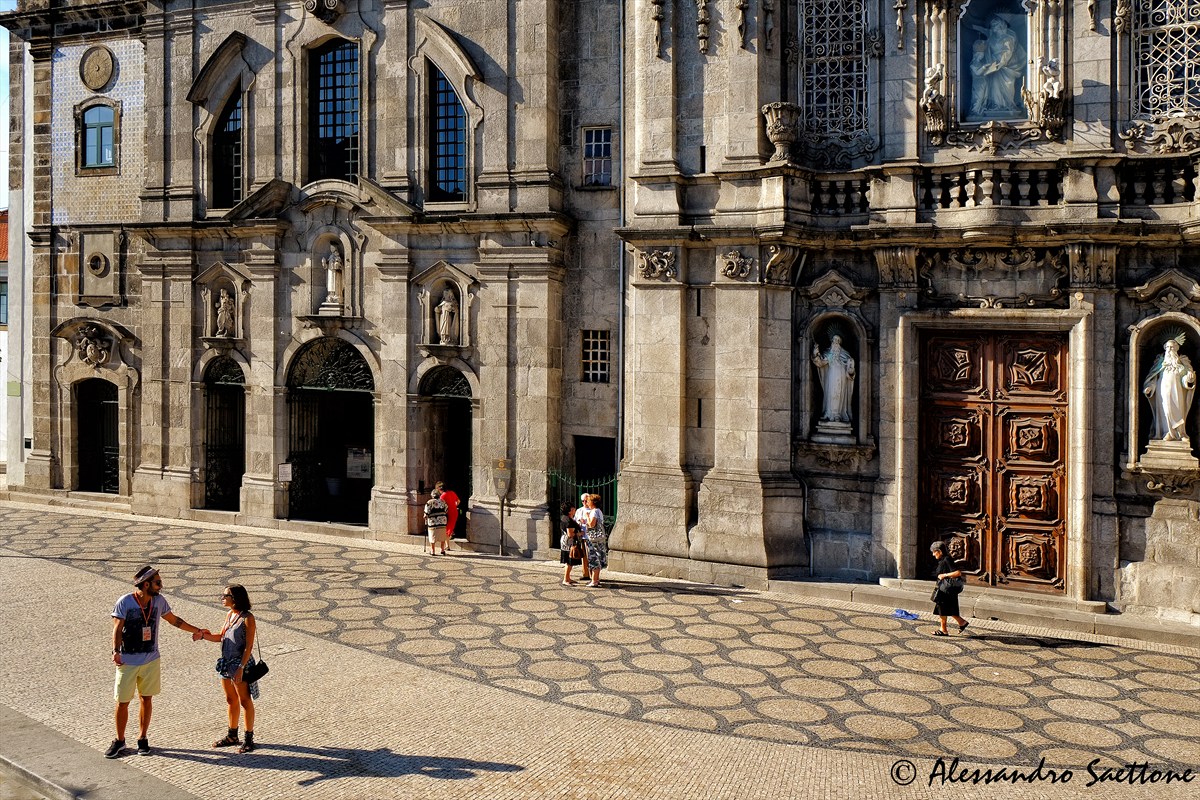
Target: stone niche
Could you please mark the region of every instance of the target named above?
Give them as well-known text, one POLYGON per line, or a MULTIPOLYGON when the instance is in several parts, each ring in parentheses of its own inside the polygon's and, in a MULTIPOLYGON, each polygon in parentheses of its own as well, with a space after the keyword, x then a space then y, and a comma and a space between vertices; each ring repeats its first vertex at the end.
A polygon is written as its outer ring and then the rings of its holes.
POLYGON ((1143 305, 1160 311, 1130 327, 1126 471, 1145 478, 1148 490, 1170 495, 1190 494, 1200 478, 1200 460, 1196 457, 1195 442, 1200 432, 1194 400, 1198 380, 1196 368, 1200 355, 1200 322, 1190 312, 1200 294, 1200 287, 1191 278, 1176 270, 1168 270, 1142 286, 1131 289, 1128 293, 1143 305))
POLYGON ((445 261, 440 261, 413 277, 412 281, 420 308, 420 324, 418 349, 423 358, 432 356, 441 360, 456 357, 465 359, 473 352, 472 337, 473 323, 471 313, 475 298, 478 281, 464 270, 445 261))
POLYGON ((193 281, 198 297, 198 306, 200 310, 201 338, 207 347, 231 346, 243 343, 247 338, 248 327, 246 323, 250 297, 251 281, 250 276, 238 268, 219 261, 201 272, 193 281))
POLYGON ((72 249, 77 257, 78 271, 76 304, 95 308, 122 304, 121 277, 126 239, 124 231, 88 231, 75 234, 72 249))

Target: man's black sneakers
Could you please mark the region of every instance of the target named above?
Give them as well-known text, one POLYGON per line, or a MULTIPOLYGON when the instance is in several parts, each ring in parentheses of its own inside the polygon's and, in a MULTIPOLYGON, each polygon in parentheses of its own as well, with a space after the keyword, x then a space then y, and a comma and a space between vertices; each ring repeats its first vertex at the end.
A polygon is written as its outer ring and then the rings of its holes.
POLYGON ((125 746, 125 741, 121 739, 114 739, 104 754, 106 758, 113 759, 120 756, 125 746))
POLYGON ((148 739, 137 739, 137 753, 140 755, 149 755, 151 752, 148 739))

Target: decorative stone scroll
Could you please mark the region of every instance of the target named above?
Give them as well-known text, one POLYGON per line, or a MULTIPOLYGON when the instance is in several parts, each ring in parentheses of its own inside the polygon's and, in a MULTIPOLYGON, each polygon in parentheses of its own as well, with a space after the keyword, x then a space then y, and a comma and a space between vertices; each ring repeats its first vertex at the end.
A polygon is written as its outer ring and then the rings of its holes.
POLYGON ((800 248, 788 245, 772 244, 766 247, 767 256, 765 260, 764 275, 764 282, 768 284, 787 286, 791 285, 795 272, 793 268, 801 254, 800 248))
POLYGON ((737 250, 733 249, 719 257, 721 274, 728 278, 739 280, 745 280, 751 277, 755 264, 755 260, 744 256, 737 250))
POLYGON ((304 5, 305 10, 327 24, 332 24, 344 13, 345 7, 342 0, 305 0, 304 5))
POLYGON ((1013 248, 1004 249, 986 249, 924 250, 920 252, 918 274, 925 284, 924 295, 932 301, 954 305, 972 305, 986 309, 1046 306, 1060 302, 1065 296, 1063 284, 1067 277, 1068 261, 1065 251, 1057 248, 1013 248))
POLYGON ((1129 128, 1119 134, 1131 152, 1167 154, 1180 153, 1200 148, 1200 118, 1175 117, 1158 120, 1138 120, 1133 122, 1129 128))
POLYGON ((1130 30, 1132 17, 1131 0, 1114 0, 1114 4, 1112 14, 1112 21, 1114 29, 1118 35, 1126 35, 1130 30))
POLYGON ((672 280, 678 278, 678 273, 676 265, 677 253, 671 250, 638 251, 639 273, 643 279, 653 279, 672 280))
POLYGON ((709 30, 711 19, 710 13, 708 9, 707 0, 696 0, 697 10, 697 37, 700 53, 707 54, 708 52, 709 30))
POLYGON ((943 64, 937 63, 925 70, 924 81, 925 85, 920 100, 920 106, 925 116, 925 130, 932 144, 939 145, 944 143, 947 129, 946 100, 941 88, 945 73, 945 68, 943 64))

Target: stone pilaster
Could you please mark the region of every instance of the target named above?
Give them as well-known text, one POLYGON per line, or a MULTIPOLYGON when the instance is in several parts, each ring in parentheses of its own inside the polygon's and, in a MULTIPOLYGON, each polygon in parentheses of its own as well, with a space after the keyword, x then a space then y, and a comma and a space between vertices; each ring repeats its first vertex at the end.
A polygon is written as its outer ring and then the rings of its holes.
MULTIPOLYGON (((370 512, 372 532, 377 538, 398 539, 409 534, 409 487, 416 484, 410 478, 406 458, 392 458, 387 454, 406 454, 410 447, 408 414, 409 336, 386 337, 381 343, 379 353, 381 374, 375 413, 376 460, 370 512)), ((412 331, 414 327, 408 313, 410 306, 410 265, 408 248, 383 249, 379 257, 378 307, 374 311, 381 319, 386 316, 395 331, 412 331)))
POLYGON ((271 519, 285 517, 287 512, 286 488, 277 480, 277 465, 285 460, 288 453, 288 412, 286 387, 276 385, 277 354, 283 350, 281 340, 290 326, 281 323, 282 310, 279 300, 279 262, 278 239, 268 235, 261 240, 247 243, 242 260, 253 281, 247 317, 243 322, 251 352, 257 356, 250 359, 250 367, 246 385, 246 465, 240 497, 240 506, 243 514, 271 519))
POLYGON ((689 558, 688 515, 693 489, 691 476, 684 470, 684 428, 686 416, 686 288, 674 263, 678 256, 675 250, 656 250, 639 252, 629 295, 626 361, 627 374, 625 453, 618 490, 620 521, 611 534, 610 549, 620 558, 620 551, 682 559, 689 558), (655 258, 665 268, 657 270, 650 266, 655 258))
MULTIPOLYGON (((193 292, 192 288, 193 254, 189 251, 160 252, 146 255, 140 267, 143 290, 143 321, 141 349, 143 379, 140 412, 140 458, 134 472, 132 506, 135 513, 180 514, 191 506, 192 426, 191 402, 193 292)), ((122 442, 123 453, 131 443, 122 442)))
POLYGON ((804 562, 803 515, 798 482, 790 474, 792 366, 791 337, 791 292, 789 287, 718 281, 715 292, 716 313, 714 321, 716 350, 713 423, 715 427, 713 467, 705 475, 698 494, 698 521, 691 534, 690 555, 692 559, 759 568, 797 566, 804 562))

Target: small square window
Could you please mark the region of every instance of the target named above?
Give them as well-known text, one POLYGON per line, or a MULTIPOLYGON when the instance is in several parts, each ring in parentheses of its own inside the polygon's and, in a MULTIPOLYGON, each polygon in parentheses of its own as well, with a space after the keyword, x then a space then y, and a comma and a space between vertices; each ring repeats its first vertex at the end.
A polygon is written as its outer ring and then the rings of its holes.
POLYGON ((609 383, 611 357, 610 332, 606 330, 583 330, 582 335, 582 381, 586 383, 609 383))
POLYGON ((612 186, 612 129, 609 127, 583 128, 583 186, 612 186))

